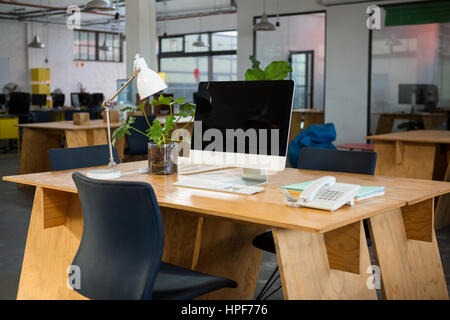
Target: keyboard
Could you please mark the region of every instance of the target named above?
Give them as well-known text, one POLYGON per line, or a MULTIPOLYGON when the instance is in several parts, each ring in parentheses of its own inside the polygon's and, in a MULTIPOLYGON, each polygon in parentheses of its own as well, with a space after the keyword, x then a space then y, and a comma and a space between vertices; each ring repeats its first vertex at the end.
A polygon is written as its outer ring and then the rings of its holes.
POLYGON ((229 168, 229 166, 211 165, 199 164, 187 163, 183 163, 178 165, 178 174, 181 175, 187 175, 191 174, 204 172, 229 168))
POLYGON ((215 181, 210 179, 192 178, 185 176, 179 178, 178 182, 172 184, 176 186, 193 188, 204 189, 223 192, 227 192, 239 194, 250 195, 263 191, 264 189, 263 187, 243 185, 244 184, 237 184, 230 182, 225 182, 215 181))

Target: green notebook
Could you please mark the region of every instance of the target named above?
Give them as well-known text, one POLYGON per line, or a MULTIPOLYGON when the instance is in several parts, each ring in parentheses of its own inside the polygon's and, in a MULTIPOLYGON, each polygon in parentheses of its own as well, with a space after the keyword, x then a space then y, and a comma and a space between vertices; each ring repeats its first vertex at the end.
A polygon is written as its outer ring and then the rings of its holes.
MULTIPOLYGON (((384 195, 385 190, 384 186, 361 186, 359 191, 356 197, 356 199, 360 200, 365 199, 376 196, 383 195, 384 195)), ((315 180, 311 180, 305 182, 299 183, 283 186, 280 188, 295 191, 302 191, 310 184, 315 180)))

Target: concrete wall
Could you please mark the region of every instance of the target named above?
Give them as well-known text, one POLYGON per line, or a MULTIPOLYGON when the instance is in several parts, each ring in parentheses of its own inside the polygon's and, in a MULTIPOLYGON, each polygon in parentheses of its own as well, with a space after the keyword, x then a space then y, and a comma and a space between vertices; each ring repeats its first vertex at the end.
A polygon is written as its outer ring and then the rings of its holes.
POLYGON ((9 58, 9 81, 19 84, 24 91, 30 91, 30 81, 29 68, 50 68, 50 83, 51 91, 59 87, 66 96, 65 104, 70 106, 70 92, 79 92, 78 83, 81 82, 88 92, 103 92, 107 98, 115 92, 117 79, 126 77, 125 70, 125 63, 107 62, 79 62, 73 61, 73 31, 63 26, 48 25, 48 34, 43 24, 35 24, 35 30, 47 47, 43 49, 28 48, 27 44, 32 38, 32 28, 30 24, 4 20, 0 20, 1 35, 0 40, 0 58, 9 58), (44 61, 48 57, 48 64, 44 61))

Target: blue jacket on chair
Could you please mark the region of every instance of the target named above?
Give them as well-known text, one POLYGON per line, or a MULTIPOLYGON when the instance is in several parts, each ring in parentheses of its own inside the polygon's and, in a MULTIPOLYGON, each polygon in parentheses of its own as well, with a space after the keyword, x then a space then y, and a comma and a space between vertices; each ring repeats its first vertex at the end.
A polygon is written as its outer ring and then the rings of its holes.
POLYGON ((315 124, 310 126, 305 130, 298 134, 290 144, 288 152, 289 160, 292 166, 297 167, 300 151, 304 147, 306 147, 336 149, 332 142, 336 139, 336 133, 335 128, 333 123, 326 123, 328 124, 319 125, 315 124))

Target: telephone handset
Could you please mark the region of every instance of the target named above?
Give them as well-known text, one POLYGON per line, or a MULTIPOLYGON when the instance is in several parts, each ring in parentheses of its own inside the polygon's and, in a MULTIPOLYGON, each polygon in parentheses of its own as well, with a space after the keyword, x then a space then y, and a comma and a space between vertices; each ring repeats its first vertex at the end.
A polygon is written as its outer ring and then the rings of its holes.
POLYGON ((303 190, 298 199, 296 199, 289 195, 287 191, 283 190, 286 196, 286 204, 293 207, 300 207, 300 206, 332 211, 333 211, 338 209, 345 204, 353 205, 355 197, 359 191, 360 187, 359 185, 340 183, 336 183, 335 177, 325 176, 314 181, 303 190))

